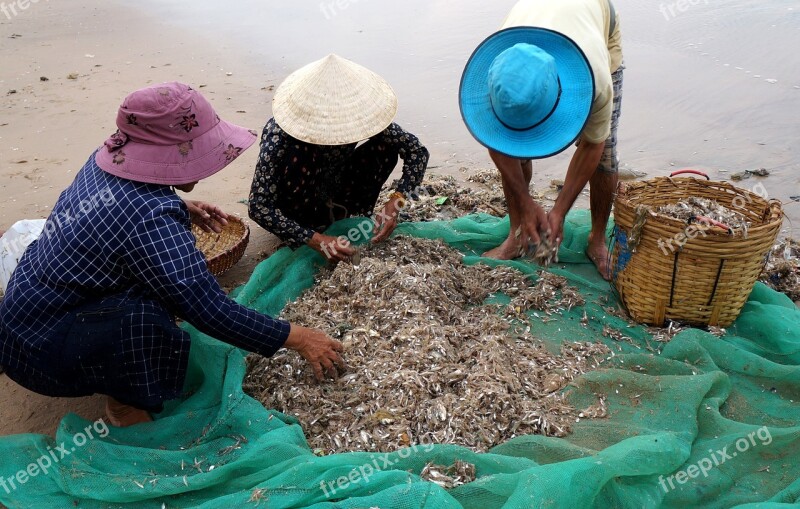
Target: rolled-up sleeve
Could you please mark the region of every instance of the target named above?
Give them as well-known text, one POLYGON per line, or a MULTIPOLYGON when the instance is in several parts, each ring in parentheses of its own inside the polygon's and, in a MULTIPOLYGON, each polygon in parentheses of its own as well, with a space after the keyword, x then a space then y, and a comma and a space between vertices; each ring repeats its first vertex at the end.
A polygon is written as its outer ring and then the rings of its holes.
POLYGON ((263 131, 259 158, 256 167, 249 198, 248 211, 249 217, 263 228, 277 236, 291 247, 296 248, 306 244, 315 233, 313 229, 304 226, 286 216, 277 205, 276 200, 277 195, 283 187, 283 179, 286 173, 286 135, 277 125, 274 120, 270 120, 263 131))
POLYGON ((177 206, 157 208, 140 222, 127 240, 126 261, 139 281, 151 289, 155 294, 173 313, 190 323, 203 333, 242 349, 270 357, 283 346, 289 336, 290 326, 288 322, 275 319, 247 308, 229 299, 209 271, 202 253, 196 249, 194 238, 181 221, 186 213, 177 206))
POLYGON ((426 171, 429 159, 429 152, 416 136, 406 131, 396 123, 392 123, 388 128, 381 133, 382 142, 397 149, 400 158, 404 160, 402 177, 396 191, 407 194, 420 186, 426 171))

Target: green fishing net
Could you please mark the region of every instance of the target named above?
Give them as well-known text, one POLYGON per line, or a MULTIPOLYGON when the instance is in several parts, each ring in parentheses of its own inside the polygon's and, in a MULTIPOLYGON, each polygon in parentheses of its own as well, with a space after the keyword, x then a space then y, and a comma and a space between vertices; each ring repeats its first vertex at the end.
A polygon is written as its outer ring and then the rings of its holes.
MULTIPOLYGON (((568 218, 557 272, 581 290, 588 304, 546 324, 532 320, 534 334, 555 348, 563 341, 605 341, 616 354, 599 370, 586 374, 567 388, 570 402, 582 409, 605 397, 610 415, 605 419, 580 419, 566 439, 522 435, 482 455, 451 445, 421 445, 387 454, 353 453, 319 457, 308 448, 301 426, 291 417, 266 409, 242 392, 246 353, 214 340, 189 327, 193 340, 185 400, 169 404, 155 423, 88 436, 92 423, 73 415, 65 417, 55 438, 30 435, 2 437, 0 448, 0 502, 10 508, 349 508, 645 508, 732 507, 773 508, 795 505, 800 498, 800 368, 800 312, 789 299, 758 284, 737 323, 721 339, 696 328, 680 333, 668 344, 654 342, 648 332, 606 312, 614 294, 583 255, 590 221, 586 212, 577 211, 568 218), (447 491, 418 477, 428 463, 451 466, 458 460, 476 465, 477 480, 447 491), (603 334, 604 327, 619 330, 633 341, 618 342, 603 334), (585 311, 589 324, 581 323, 585 311)), ((274 315, 311 285, 323 259, 307 247, 294 252, 284 248, 261 264, 236 297, 240 303, 274 315)), ((508 234, 508 222, 479 214, 447 222, 402 224, 396 234, 442 239, 466 254, 465 263, 486 262, 476 255, 497 244, 508 234)), ((535 277, 538 268, 522 261, 509 264, 535 277)), ((349 220, 333 226, 332 233, 344 233, 359 220, 349 220)))

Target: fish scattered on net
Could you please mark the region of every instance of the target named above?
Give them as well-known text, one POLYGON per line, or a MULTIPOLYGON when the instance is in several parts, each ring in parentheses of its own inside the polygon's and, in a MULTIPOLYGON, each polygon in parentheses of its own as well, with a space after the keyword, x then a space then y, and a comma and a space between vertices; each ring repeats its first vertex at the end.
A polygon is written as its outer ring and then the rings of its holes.
POLYGON ((760 280, 775 290, 785 294, 795 302, 800 301, 800 242, 792 239, 786 239, 775 245, 772 250, 770 258, 760 278, 760 280))
MULTIPOLYGON (((503 217, 509 212, 503 192, 502 182, 499 172, 493 169, 484 169, 473 173, 466 179, 480 188, 461 187, 455 177, 429 174, 416 194, 412 196, 407 205, 400 215, 402 221, 418 222, 438 220, 450 220, 467 214, 482 213, 503 217)), ((554 263, 558 263, 558 248, 547 235, 543 235, 539 243, 520 248, 519 257, 529 259, 541 267, 548 267, 554 263)), ((396 181, 384 191, 375 205, 381 208, 397 185, 396 181)), ((534 197, 541 198, 537 192, 532 190, 534 197)), ((517 236, 521 235, 521 229, 517 230, 517 236)))
POLYGON ((544 272, 537 281, 512 268, 462 264, 462 254, 440 241, 400 237, 364 249, 359 266, 340 264, 317 275, 317 284, 285 309, 282 317, 300 325, 319 328, 343 342, 349 370, 332 383, 317 384, 307 363, 294 352, 283 350, 270 359, 250 355, 245 389, 266 406, 296 417, 304 427, 310 446, 323 454, 357 450, 386 452, 415 444, 441 443, 458 444, 480 452, 520 435, 540 434, 564 437, 577 417, 604 417, 606 413, 604 398, 582 412, 568 405, 560 390, 583 373, 596 368, 610 351, 602 343, 564 343, 559 354, 552 353, 532 334, 526 311, 535 310, 546 318, 584 303, 577 290, 568 286, 565 278, 544 272), (488 304, 486 300, 501 293, 511 298, 507 304, 488 304))
MULTIPOLYGON (((407 206, 400 214, 401 221, 417 222, 454 219, 471 213, 483 213, 501 217, 508 213, 507 205, 503 194, 499 173, 495 170, 483 170, 469 177, 468 181, 481 185, 480 189, 461 186, 455 177, 431 174, 427 175, 423 183, 409 201, 407 206)), ((385 204, 389 196, 396 189, 397 181, 384 190, 377 202, 376 207, 380 208, 385 204)))
POLYGON ((741 232, 746 239, 750 223, 745 215, 741 214, 721 205, 717 201, 704 198, 690 197, 676 203, 662 206, 657 208, 656 212, 687 222, 692 221, 699 217, 705 217, 722 223, 729 227, 736 232, 741 232))
POLYGON ((422 479, 436 484, 445 489, 451 489, 472 482, 477 479, 475 465, 457 459, 451 467, 429 463, 424 467, 420 474, 422 479))

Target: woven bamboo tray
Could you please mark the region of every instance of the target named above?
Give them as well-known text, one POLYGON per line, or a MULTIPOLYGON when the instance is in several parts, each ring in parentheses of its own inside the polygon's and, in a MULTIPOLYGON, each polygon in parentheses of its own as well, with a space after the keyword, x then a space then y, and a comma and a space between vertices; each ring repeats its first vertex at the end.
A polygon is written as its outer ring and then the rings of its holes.
POLYGON ((615 203, 615 228, 612 252, 612 280, 621 300, 632 317, 639 322, 662 327, 667 320, 674 320, 697 326, 728 326, 737 318, 765 264, 781 227, 783 214, 780 201, 769 201, 752 192, 735 187, 729 183, 691 178, 662 177, 644 181, 620 185, 615 203), (692 224, 651 211, 660 206, 674 203, 691 196, 712 199, 730 209, 744 214, 752 224, 746 233, 728 229, 719 224, 696 222, 692 224))
POLYGON ((220 234, 205 232, 196 225, 192 225, 192 232, 196 238, 196 246, 205 255, 209 271, 216 276, 223 274, 235 265, 243 256, 249 241, 250 231, 248 226, 240 219, 234 216, 228 216, 228 223, 220 234))

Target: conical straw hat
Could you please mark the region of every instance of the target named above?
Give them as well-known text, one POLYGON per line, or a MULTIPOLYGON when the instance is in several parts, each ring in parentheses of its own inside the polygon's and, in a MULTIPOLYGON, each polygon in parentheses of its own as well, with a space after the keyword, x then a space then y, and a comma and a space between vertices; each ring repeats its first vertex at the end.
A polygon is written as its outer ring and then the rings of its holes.
POLYGON ((273 115, 278 125, 292 137, 305 142, 320 145, 343 145, 365 140, 385 130, 394 119, 398 106, 397 98, 389 83, 373 72, 344 58, 332 54, 295 71, 280 85, 273 99, 273 115))

